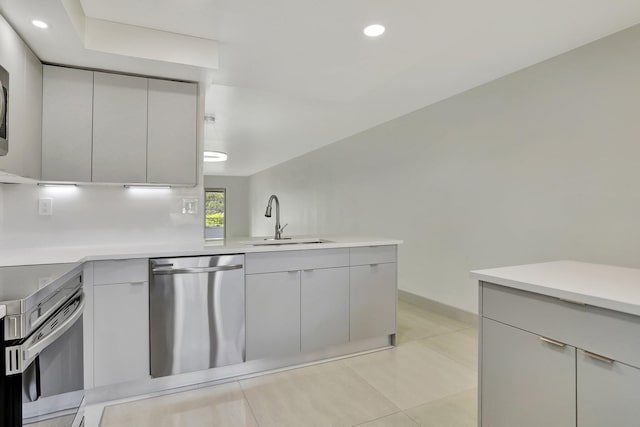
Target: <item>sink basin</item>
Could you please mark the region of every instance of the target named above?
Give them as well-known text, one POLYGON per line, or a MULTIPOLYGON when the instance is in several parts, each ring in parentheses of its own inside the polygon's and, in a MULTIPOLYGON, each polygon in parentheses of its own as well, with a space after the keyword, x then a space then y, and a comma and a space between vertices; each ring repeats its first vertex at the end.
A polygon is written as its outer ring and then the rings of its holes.
POLYGON ((283 238, 278 240, 270 238, 272 239, 266 239, 251 241, 243 241, 239 243, 254 246, 281 245, 308 244, 327 243, 331 243, 331 241, 323 239, 317 238, 283 238))

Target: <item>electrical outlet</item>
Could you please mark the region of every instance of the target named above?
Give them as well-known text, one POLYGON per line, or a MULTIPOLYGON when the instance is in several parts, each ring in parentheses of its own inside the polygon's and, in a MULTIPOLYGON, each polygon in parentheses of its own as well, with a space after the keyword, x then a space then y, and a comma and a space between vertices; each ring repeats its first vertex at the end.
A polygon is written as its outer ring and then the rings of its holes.
POLYGON ((196 214, 197 212, 197 199, 184 199, 182 200, 183 204, 182 213, 185 214, 196 214))
POLYGON ((49 198, 40 198, 38 202, 38 212, 40 216, 51 216, 53 213, 53 199, 49 198))

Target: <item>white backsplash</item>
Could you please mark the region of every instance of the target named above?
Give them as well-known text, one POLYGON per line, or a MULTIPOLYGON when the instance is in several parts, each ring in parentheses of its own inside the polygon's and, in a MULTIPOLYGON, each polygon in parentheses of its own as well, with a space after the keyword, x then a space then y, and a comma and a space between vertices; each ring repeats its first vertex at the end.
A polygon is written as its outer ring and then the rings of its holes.
POLYGON ((151 190, 127 189, 122 186, 90 185, 67 188, 46 187, 24 184, 0 184, 0 248, 31 248, 93 246, 147 245, 167 243, 175 244, 201 242, 203 238, 203 187, 151 190), (38 202, 39 198, 51 198, 53 202, 53 216, 38 216, 38 202), (183 214, 183 199, 197 199, 197 214, 183 214))

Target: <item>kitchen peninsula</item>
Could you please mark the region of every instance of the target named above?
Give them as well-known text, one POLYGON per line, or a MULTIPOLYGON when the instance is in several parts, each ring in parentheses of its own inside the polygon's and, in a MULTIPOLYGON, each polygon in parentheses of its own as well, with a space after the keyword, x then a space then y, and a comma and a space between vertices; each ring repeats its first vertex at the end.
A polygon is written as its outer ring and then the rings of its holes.
MULTIPOLYGON (((402 241, 382 239, 343 238, 322 235, 322 238, 299 238, 274 242, 253 238, 179 246, 104 247, 32 250, 2 255, 2 266, 53 263, 82 262, 86 305, 84 317, 84 353, 86 398, 88 403, 239 377, 389 347, 395 345, 397 289, 397 246, 402 241), (246 301, 244 324, 246 331, 246 354, 243 349, 243 363, 155 378, 150 375, 150 318, 150 266, 154 259, 228 255, 240 256, 246 301)), ((202 341, 181 344, 196 347, 209 344, 202 341)))

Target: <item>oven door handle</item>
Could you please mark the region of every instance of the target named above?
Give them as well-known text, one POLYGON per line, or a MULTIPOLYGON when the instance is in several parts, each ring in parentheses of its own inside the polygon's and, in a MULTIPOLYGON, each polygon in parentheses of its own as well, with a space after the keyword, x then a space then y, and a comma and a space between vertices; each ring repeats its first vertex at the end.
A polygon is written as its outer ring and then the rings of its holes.
POLYGON ((77 320, 81 318, 85 305, 85 295, 80 289, 70 300, 71 302, 59 310, 60 311, 38 329, 24 343, 14 346, 5 347, 5 367, 6 375, 22 374, 41 352, 72 327, 73 327, 77 320), (74 306, 74 311, 70 314, 65 311, 74 306), (55 328, 45 334, 44 330, 48 328, 55 328))
POLYGON ((24 364, 25 367, 29 365, 44 349, 50 345, 72 327, 78 319, 82 316, 85 305, 85 298, 84 293, 81 292, 78 306, 76 308, 73 314, 68 317, 43 339, 31 345, 25 349, 24 364))

